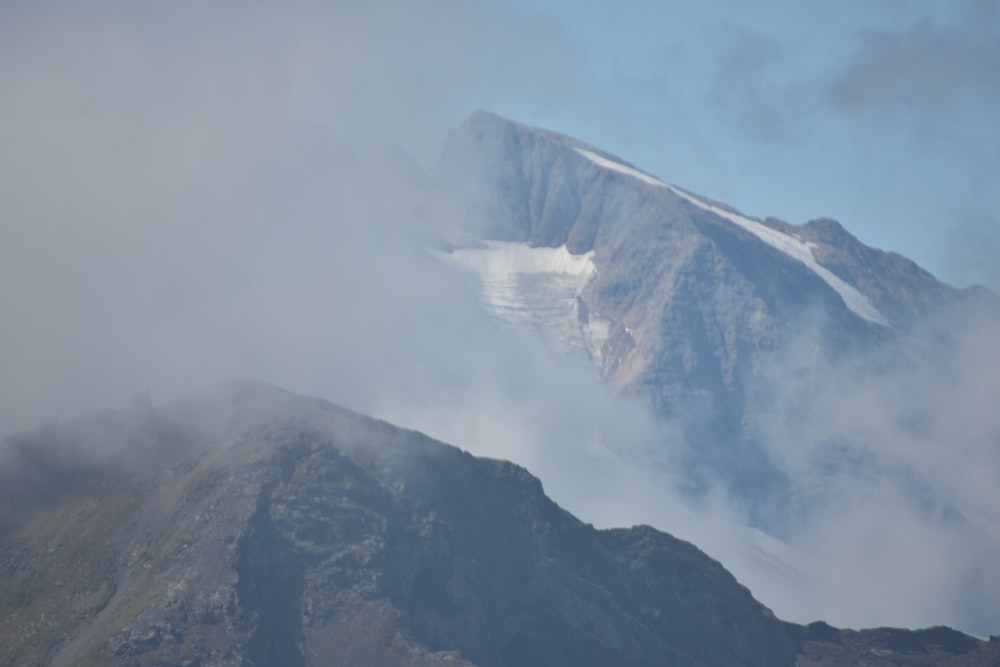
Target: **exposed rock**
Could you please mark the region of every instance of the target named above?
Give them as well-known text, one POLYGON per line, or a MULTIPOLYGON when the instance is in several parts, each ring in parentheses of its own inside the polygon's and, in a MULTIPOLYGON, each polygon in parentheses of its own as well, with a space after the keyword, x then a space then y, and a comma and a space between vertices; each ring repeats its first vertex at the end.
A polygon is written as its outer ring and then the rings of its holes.
POLYGON ((12 665, 380 665, 794 665, 809 665, 888 664, 904 655, 911 664, 980 665, 995 647, 949 629, 850 632, 817 623, 804 628, 780 622, 716 562, 692 545, 647 527, 599 531, 577 520, 545 497, 540 482, 514 463, 478 458, 420 435, 265 385, 236 384, 178 401, 137 420, 133 413, 107 413, 12 438, 4 445, 9 463, 0 474, 5 530, 0 535, 0 662, 12 665), (21 477, 41 484, 31 495, 13 481, 21 477))
POLYGON ((531 665, 588 664, 793 665, 795 652, 783 626, 716 562, 689 544, 645 527, 600 532, 578 521, 546 498, 538 480, 513 463, 475 458, 459 450, 326 404, 258 385, 233 385, 222 391, 182 400, 137 423, 132 414, 108 414, 61 425, 55 438, 37 431, 9 441, 15 464, 4 469, 4 482, 29 474, 49 491, 25 498, 16 485, 0 487, 7 513, 0 555, 0 609, 5 622, 0 657, 5 664, 98 665, 196 664, 200 665, 421 664, 531 665), (101 466, 83 466, 80 481, 60 489, 48 483, 47 474, 60 480, 62 461, 106 455, 101 466), (142 443, 142 456, 117 457, 110 453, 142 443), (99 454, 80 454, 80 444, 100 441, 99 454))

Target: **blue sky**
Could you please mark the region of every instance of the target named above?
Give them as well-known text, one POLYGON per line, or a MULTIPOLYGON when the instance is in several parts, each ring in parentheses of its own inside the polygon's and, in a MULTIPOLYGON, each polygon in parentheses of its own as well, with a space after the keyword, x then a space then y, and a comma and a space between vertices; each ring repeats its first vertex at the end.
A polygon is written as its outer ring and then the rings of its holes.
POLYGON ((1000 7, 997 3, 882 0, 823 3, 732 0, 707 3, 509 0, 510 5, 548 26, 548 40, 539 57, 557 60, 561 78, 548 95, 512 99, 497 95, 495 111, 574 135, 619 155, 662 178, 726 202, 756 217, 775 216, 796 224, 821 216, 836 218, 868 245, 903 253, 952 284, 1000 284, 1000 183, 1000 122, 1000 7))

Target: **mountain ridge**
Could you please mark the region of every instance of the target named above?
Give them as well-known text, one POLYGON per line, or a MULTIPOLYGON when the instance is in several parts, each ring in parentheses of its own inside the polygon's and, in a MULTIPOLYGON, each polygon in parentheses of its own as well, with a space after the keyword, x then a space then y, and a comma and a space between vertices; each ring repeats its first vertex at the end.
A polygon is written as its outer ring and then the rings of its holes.
POLYGON ((901 656, 948 656, 954 665, 973 665, 995 647, 956 632, 853 634, 814 624, 808 628, 780 622, 720 565, 692 545, 645 526, 598 531, 572 517, 544 496, 539 480, 510 462, 479 458, 416 433, 269 385, 238 383, 190 395, 164 407, 102 413, 7 439, 4 482, 27 473, 45 482, 47 464, 97 437, 111 453, 146 443, 140 458, 105 457, 84 484, 48 497, 11 500, 11 486, 0 486, 5 508, 21 510, 0 536, 0 601, 4 620, 0 656, 11 665, 156 665, 326 664, 413 665, 603 664, 796 665, 796 653, 813 665, 851 664, 836 657, 879 647, 870 664, 887 664, 901 656))
POLYGON ((391 664, 463 664, 454 651, 479 664, 649 664, 652 655, 674 655, 678 664, 776 664, 790 664, 791 646, 780 623, 719 565, 691 545, 647 527, 599 531, 576 520, 545 497, 538 479, 510 462, 477 458, 421 435, 265 385, 240 384, 186 399, 148 413, 106 413, 60 426, 61 440, 41 431, 16 437, 6 447, 37 455, 4 466, 4 481, 29 472, 45 476, 44 456, 60 457, 77 442, 117 432, 119 441, 103 443, 114 449, 155 441, 142 457, 160 456, 153 465, 110 458, 82 486, 54 498, 5 500, 5 507, 19 510, 0 540, 5 625, 4 658, 14 664, 154 664, 187 660, 194 664, 311 664, 339 655, 391 664), (697 639, 736 622, 733 645, 721 636, 710 642, 697 639), (670 628, 693 615, 701 620, 682 634, 670 628), (361 617, 372 625, 352 641, 361 617), (768 645, 752 638, 759 633, 772 638, 768 645), (386 646, 367 635, 386 634, 386 646))

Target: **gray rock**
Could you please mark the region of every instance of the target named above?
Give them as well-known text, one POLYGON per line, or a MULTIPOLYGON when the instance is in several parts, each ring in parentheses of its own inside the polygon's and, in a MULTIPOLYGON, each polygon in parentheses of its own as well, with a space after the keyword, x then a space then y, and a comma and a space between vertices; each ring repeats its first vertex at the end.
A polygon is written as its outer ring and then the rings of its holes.
MULTIPOLYGON (((4 562, 27 561, 25 574, 7 569, 0 583, 0 606, 7 628, 0 641, 0 660, 6 664, 241 665, 379 664, 384 665, 554 665, 565 664, 792 665, 795 651, 784 627, 716 562, 691 545, 646 527, 600 531, 573 518, 545 497, 540 482, 515 464, 477 458, 454 448, 320 402, 259 385, 234 385, 164 407, 139 425, 126 414, 107 414, 99 421, 120 435, 105 447, 126 447, 138 437, 158 464, 108 462, 72 488, 25 500, 0 491, 10 511, 0 547, 4 562), (66 602, 66 588, 81 600, 101 589, 105 594, 74 611, 66 602), (68 547, 41 558, 52 539, 68 547)), ((55 442, 39 431, 10 441, 15 466, 3 475, 35 474, 95 435, 94 419, 61 425, 55 442)))
POLYGON ((0 484, 5 529, 0 534, 0 619, 0 663, 14 665, 378 665, 737 665, 850 664, 867 651, 880 651, 870 664, 896 664, 904 655, 915 664, 978 665, 994 646, 953 631, 853 633, 815 624, 804 628, 779 621, 719 564, 692 545, 645 526, 601 531, 574 518, 545 497, 540 481, 513 463, 479 458, 415 433, 266 385, 242 383, 188 397, 137 420, 133 413, 103 413, 8 439, 0 484), (32 479, 43 485, 33 493, 26 493, 15 479, 32 479), (90 446, 102 438, 100 454, 90 446))

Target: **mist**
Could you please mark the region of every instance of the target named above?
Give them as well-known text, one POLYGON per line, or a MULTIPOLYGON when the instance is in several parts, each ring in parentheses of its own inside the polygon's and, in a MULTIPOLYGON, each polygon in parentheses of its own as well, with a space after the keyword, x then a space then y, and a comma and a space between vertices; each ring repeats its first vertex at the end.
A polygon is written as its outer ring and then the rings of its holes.
POLYGON ((993 322, 979 322, 919 370, 874 372, 866 359, 820 373, 787 360, 773 367, 757 427, 777 467, 791 476, 826 480, 779 544, 748 526, 747 512, 720 487, 693 499, 673 463, 685 457, 684 425, 655 418, 641 400, 618 395, 583 355, 563 351, 547 337, 506 331, 483 311, 476 283, 435 259, 426 244, 443 231, 468 224, 467 211, 423 185, 420 168, 432 162, 447 132, 476 106, 488 106, 501 95, 552 103, 574 79, 574 60, 556 25, 500 6, 437 0, 419 6, 397 1, 324 6, 317 3, 184 5, 185 11, 112 1, 80 6, 50 2, 0 10, 0 313, 0 434, 33 427, 47 414, 63 419, 107 407, 125 407, 136 392, 149 391, 157 405, 212 383, 236 379, 264 380, 410 427, 482 455, 511 459, 538 475, 553 499, 599 527, 648 523, 692 541, 728 567, 778 614, 799 621, 823 619, 847 625, 948 623, 983 634, 999 610, 1000 577, 989 573, 998 553, 997 379, 1000 375, 993 322), (876 465, 829 472, 830 453, 847 441, 852 455, 876 465))
POLYGON ((946 622, 984 635, 994 631, 1000 607, 1000 580, 992 568, 1000 552, 1000 423, 995 406, 1000 393, 1000 357, 995 349, 1000 327, 995 297, 982 301, 973 296, 965 305, 937 313, 889 348, 854 355, 833 365, 790 351, 773 363, 758 383, 754 410, 755 430, 778 468, 797 482, 787 540, 801 555, 814 588, 809 597, 786 601, 799 617, 812 603, 825 610, 829 622, 846 624, 926 626, 946 622))
MULTIPOLYGON (((130 3, 40 3, 29 8, 5 8, 0 27, 0 88, 6 101, 0 113, 0 298, 5 328, 0 355, 2 431, 34 425, 40 413, 66 416, 128 401, 133 392, 147 389, 161 401, 204 383, 232 377, 264 377, 310 390, 349 387, 371 371, 395 365, 386 352, 415 300, 449 302, 406 246, 416 231, 402 151, 425 163, 434 158, 447 130, 467 113, 465 90, 516 74, 535 57, 511 40, 519 32, 544 30, 527 19, 445 0, 418 8, 403 2, 368 3, 363 7, 301 3, 277 10, 264 3, 160 8, 130 3)), ((531 75, 515 87, 529 93, 551 74, 533 63, 531 75)))

